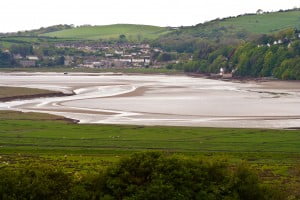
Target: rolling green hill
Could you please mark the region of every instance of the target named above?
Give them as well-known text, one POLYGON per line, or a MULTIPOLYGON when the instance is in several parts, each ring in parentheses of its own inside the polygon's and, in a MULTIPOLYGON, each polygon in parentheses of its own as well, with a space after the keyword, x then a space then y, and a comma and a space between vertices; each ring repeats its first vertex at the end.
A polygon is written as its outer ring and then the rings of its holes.
POLYGON ((223 33, 246 32, 252 34, 270 34, 289 28, 296 28, 300 29, 300 10, 292 10, 290 11, 275 12, 260 14, 251 14, 241 15, 237 17, 232 17, 221 19, 214 20, 203 24, 199 24, 195 26, 189 27, 185 27, 180 30, 183 33, 188 33, 201 36, 210 34, 215 35, 219 35, 223 33))
POLYGON ((114 40, 118 39, 120 35, 124 34, 128 41, 135 41, 151 40, 159 46, 168 51, 188 52, 192 52, 199 41, 205 41, 215 42, 227 45, 234 45, 238 44, 242 41, 250 41, 258 38, 262 34, 272 34, 288 28, 295 28, 300 29, 300 9, 298 9, 260 14, 248 14, 220 19, 213 20, 205 23, 186 27, 180 27, 175 30, 171 28, 146 25, 122 24, 99 26, 82 26, 74 28, 70 25, 59 25, 25 32, 6 35, 4 33, 0 38, 0 48, 8 48, 14 44, 33 44, 50 43, 59 41, 88 40, 96 40, 100 39, 107 40, 114 40))
POLYGON ((283 11, 260 14, 248 14, 220 19, 213 20, 205 23, 187 27, 182 27, 177 30, 165 35, 162 35, 156 43, 167 50, 175 50, 181 52, 187 51, 190 52, 193 50, 195 44, 203 39, 207 41, 215 42, 227 45, 233 45, 238 44, 242 41, 250 41, 259 37, 263 34, 273 34, 288 28, 295 28, 300 29, 300 10, 296 9, 293 10, 283 11))
POLYGON ((220 22, 220 26, 230 26, 250 32, 254 33, 265 34, 273 33, 287 28, 300 28, 300 11, 277 12, 263 14, 253 15, 247 15, 234 18, 229 18, 224 20, 220 22))
POLYGON ((174 37, 184 39, 199 38, 218 39, 222 38, 229 39, 247 39, 254 35, 261 34, 271 34, 289 28, 296 28, 300 29, 300 11, 296 10, 289 10, 291 11, 276 12, 260 14, 253 14, 241 15, 237 17, 231 17, 222 19, 218 19, 208 22, 194 26, 180 28, 179 30, 162 38, 174 37))
POLYGON ((113 25, 99 26, 84 26, 71 29, 67 29, 59 31, 43 34, 40 36, 45 36, 61 38, 89 39, 93 40, 100 39, 117 39, 120 35, 124 34, 127 38, 129 40, 155 39, 162 35, 170 32, 171 30, 167 28, 154 26, 144 25, 117 24, 113 25))
POLYGON ((116 39, 124 33, 129 41, 140 41, 146 39, 151 40, 159 38, 165 39, 168 38, 178 40, 188 40, 193 38, 224 39, 247 39, 254 35, 261 34, 271 34, 287 28, 296 28, 300 29, 300 10, 295 9, 287 11, 275 12, 260 14, 251 14, 241 15, 237 17, 232 17, 210 21, 205 23, 187 27, 181 27, 176 30, 170 29, 171 28, 146 25, 122 24, 99 26, 84 26, 73 28, 67 25, 59 25, 25 32, 21 35, 40 37, 55 37, 62 40, 69 39, 89 40, 106 39, 116 39))

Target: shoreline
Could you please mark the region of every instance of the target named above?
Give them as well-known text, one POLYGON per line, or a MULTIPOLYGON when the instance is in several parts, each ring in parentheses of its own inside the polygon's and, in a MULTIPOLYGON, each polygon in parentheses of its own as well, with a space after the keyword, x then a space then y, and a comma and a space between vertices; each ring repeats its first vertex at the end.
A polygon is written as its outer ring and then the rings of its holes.
MULTIPOLYGON (((256 83, 269 82, 300 82, 300 80, 283 80, 274 78, 262 77, 227 77, 225 78, 217 76, 211 76, 207 74, 203 73, 189 73, 181 71, 163 71, 164 68, 161 67, 162 71, 139 71, 139 68, 118 69, 112 70, 103 70, 95 68, 96 69, 90 69, 74 70, 66 68, 53 68, 53 70, 49 69, 45 71, 43 69, 45 68, 32 68, 26 69, 20 68, 16 68, 8 69, 6 67, 4 71, 0 69, 0 73, 10 74, 11 73, 29 73, 27 74, 42 73, 68 73, 65 75, 74 74, 81 74, 79 73, 94 75, 100 74, 111 73, 112 74, 106 74, 107 76, 114 75, 152 75, 157 75, 180 76, 186 76, 196 78, 202 78, 214 80, 227 81, 241 83, 258 82, 256 83)), ((151 69, 150 67, 146 69, 151 69)), ((143 69, 145 68, 140 68, 143 69)))
POLYGON ((25 95, 15 96, 8 97, 4 97, 0 98, 0 102, 6 102, 18 100, 27 100, 39 98, 53 97, 57 97, 70 96, 74 95, 74 93, 70 94, 66 94, 61 92, 55 92, 51 93, 41 94, 25 95))
POLYGON ((245 77, 238 77, 224 78, 220 77, 220 78, 210 76, 203 74, 195 74, 191 73, 186 75, 191 77, 198 78, 202 78, 210 80, 216 80, 228 82, 246 84, 253 83, 258 85, 259 87, 260 85, 262 89, 299 89, 300 91, 300 80, 286 80, 276 79, 272 79, 261 77, 257 78, 245 77))
POLYGON ((300 82, 300 80, 283 80, 274 78, 264 77, 225 77, 225 78, 218 76, 212 76, 205 73, 195 73, 180 71, 174 71, 170 70, 168 71, 163 68, 159 68, 158 71, 150 71, 151 68, 127 68, 129 69, 118 68, 110 70, 94 68, 90 69, 84 69, 77 68, 73 69, 63 68, 52 68, 48 69, 44 68, 30 68, 26 69, 22 68, 14 68, 10 69, 6 68, 4 70, 0 68, 0 73, 29 73, 27 74, 34 73, 66 73, 77 74, 83 73, 84 74, 88 74, 95 75, 101 73, 105 74, 106 73, 112 73, 106 76, 113 75, 158 75, 181 76, 187 76, 197 78, 202 78, 216 80, 236 82, 243 83, 252 82, 250 81, 259 82, 281 81, 286 82, 300 82), (143 69, 150 70, 149 71, 138 71, 140 70, 144 70, 143 69))

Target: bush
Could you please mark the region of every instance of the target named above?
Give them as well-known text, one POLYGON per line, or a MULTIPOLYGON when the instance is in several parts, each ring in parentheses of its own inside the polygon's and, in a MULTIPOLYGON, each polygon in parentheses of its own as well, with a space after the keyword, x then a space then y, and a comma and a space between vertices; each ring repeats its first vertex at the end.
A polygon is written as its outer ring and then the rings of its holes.
POLYGON ((226 163, 218 161, 214 162, 206 162, 197 160, 185 159, 180 159, 177 157, 168 157, 158 153, 146 153, 142 154, 134 154, 129 158, 121 160, 116 166, 110 168, 101 176, 96 181, 98 186, 94 191, 98 191, 99 197, 103 197, 111 199, 201 199, 205 200, 228 199, 257 199, 267 199, 271 196, 275 196, 279 198, 277 194, 274 194, 260 184, 259 180, 256 174, 243 165, 235 170, 231 170, 226 163))
POLYGON ((81 200, 116 199, 155 200, 174 199, 186 200, 190 199, 209 200, 259 200, 270 199, 279 200, 284 198, 278 189, 261 185, 258 176, 245 165, 241 165, 235 168, 229 167, 227 163, 222 161, 208 161, 192 159, 188 159, 176 156, 167 156, 161 153, 152 152, 134 154, 130 157, 125 159, 94 176, 82 176, 79 178, 54 168, 33 168, 12 170, 4 169, 0 169, 0 199, 7 200, 42 200, 55 200, 72 199, 81 200))
POLYGON ((71 188, 71 177, 61 171, 53 169, 45 168, 38 169, 24 169, 16 171, 4 170, 0 170, 0 199, 28 199, 35 200, 48 199, 52 200, 67 199, 70 194, 69 192, 71 188))

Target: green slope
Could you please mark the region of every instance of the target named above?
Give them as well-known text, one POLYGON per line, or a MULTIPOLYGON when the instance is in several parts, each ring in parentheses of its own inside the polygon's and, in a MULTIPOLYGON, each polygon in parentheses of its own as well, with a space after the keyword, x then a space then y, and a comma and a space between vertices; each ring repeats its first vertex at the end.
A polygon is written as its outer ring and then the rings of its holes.
POLYGON ((243 15, 236 17, 231 17, 223 19, 219 19, 208 22, 194 26, 180 28, 179 30, 175 32, 162 37, 162 39, 166 39, 172 41, 181 39, 182 40, 188 40, 194 38, 203 38, 215 40, 216 39, 226 40, 227 39, 241 39, 246 40, 250 38, 254 35, 261 34, 271 34, 283 30, 287 28, 296 28, 300 29, 300 11, 296 10, 290 10, 292 11, 279 12, 267 13, 258 15, 254 14, 243 15))
POLYGON ((238 16, 215 20, 194 26, 186 27, 181 27, 175 31, 175 30, 165 27, 161 27, 145 25, 124 24, 120 24, 101 26, 85 26, 74 28, 67 25, 60 25, 24 32, 21 36, 13 35, 1 39, 2 43, 1 44, 5 47, 10 45, 7 42, 19 43, 17 42, 34 42, 32 41, 27 41, 29 36, 38 38, 41 37, 52 37, 50 38, 41 38, 46 41, 55 40, 79 40, 116 39, 124 33, 129 41, 140 41, 145 39, 149 39, 151 40, 159 38, 170 43, 181 41, 185 41, 202 38, 216 40, 216 39, 221 40, 227 39, 234 40, 246 40, 257 34, 267 34, 274 33, 287 28, 296 28, 300 29, 300 10, 288 10, 290 11, 266 13, 258 15, 252 14, 238 16), (10 41, 13 39, 18 41, 10 41))
POLYGON ((247 15, 234 18, 225 19, 225 20, 220 22, 220 26, 232 26, 241 29, 243 29, 249 32, 262 34, 266 34, 271 33, 282 30, 288 28, 300 28, 300 11, 288 11, 286 12, 277 12, 265 14, 255 15, 247 15))
POLYGON ((115 25, 97 26, 86 26, 70 29, 43 34, 40 36, 45 36, 61 38, 65 38, 88 39, 94 40, 99 39, 114 39, 118 38, 122 34, 126 35, 127 39, 132 40, 154 39, 171 31, 167 28, 154 26, 142 25, 119 24, 115 25))

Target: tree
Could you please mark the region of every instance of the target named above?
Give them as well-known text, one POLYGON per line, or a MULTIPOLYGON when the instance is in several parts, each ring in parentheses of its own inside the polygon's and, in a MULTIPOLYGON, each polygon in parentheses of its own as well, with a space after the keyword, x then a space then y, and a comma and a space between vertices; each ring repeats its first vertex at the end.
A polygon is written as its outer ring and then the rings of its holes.
POLYGON ((0 67, 11 67, 14 61, 13 58, 10 53, 6 52, 2 52, 0 49, 0 67))
POLYGON ((14 54, 19 54, 24 57, 28 55, 32 55, 33 53, 33 49, 32 45, 12 45, 10 48, 10 52, 14 54))
POLYGON ((258 9, 256 13, 257 14, 263 14, 263 10, 262 9, 258 9))
POLYGON ((175 57, 175 55, 170 53, 162 53, 158 56, 157 60, 163 62, 165 62, 173 60, 175 57))
POLYGON ((221 72, 220 71, 221 67, 222 68, 226 70, 228 65, 227 58, 226 59, 223 55, 219 55, 213 62, 209 67, 209 71, 215 73, 221 72))
POLYGON ((123 34, 119 36, 119 41, 123 43, 127 41, 126 35, 123 34))

